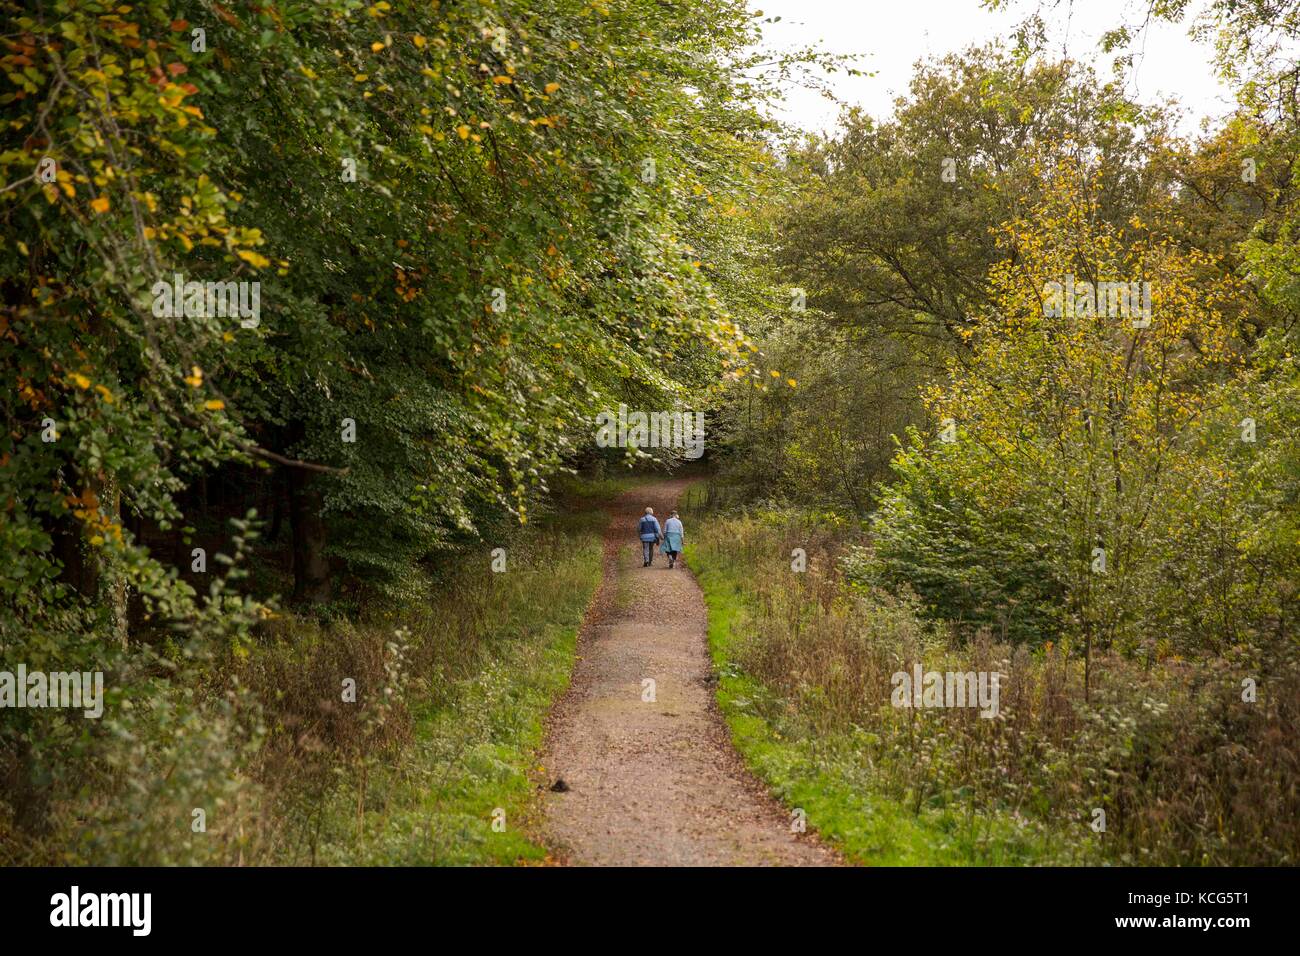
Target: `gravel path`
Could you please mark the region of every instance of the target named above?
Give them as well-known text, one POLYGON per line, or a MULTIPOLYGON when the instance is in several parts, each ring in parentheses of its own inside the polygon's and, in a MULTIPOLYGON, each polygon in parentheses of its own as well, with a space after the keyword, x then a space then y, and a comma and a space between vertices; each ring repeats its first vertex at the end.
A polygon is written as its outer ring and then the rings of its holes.
POLYGON ((700 588, 687 568, 668 569, 661 555, 650 569, 643 568, 634 528, 645 506, 653 506, 661 524, 690 480, 671 480, 638 488, 620 497, 611 508, 611 523, 605 537, 605 579, 580 636, 572 686, 550 716, 545 764, 548 783, 561 779, 568 790, 546 794, 546 836, 556 856, 565 862, 587 865, 831 865, 838 860, 812 836, 790 833, 790 816, 743 767, 717 709, 706 643, 706 612, 700 588), (643 701, 644 679, 654 680, 654 702, 643 701))

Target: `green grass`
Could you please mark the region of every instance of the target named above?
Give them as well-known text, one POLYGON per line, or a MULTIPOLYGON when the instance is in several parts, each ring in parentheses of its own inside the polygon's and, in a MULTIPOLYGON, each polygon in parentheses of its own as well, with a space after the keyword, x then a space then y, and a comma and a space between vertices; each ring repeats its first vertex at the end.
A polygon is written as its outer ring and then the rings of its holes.
POLYGON ((434 694, 415 692, 408 701, 414 723, 411 741, 392 762, 370 767, 360 810, 357 787, 339 787, 322 814, 315 862, 330 864, 395 865, 502 865, 542 861, 547 854, 538 837, 540 758, 545 715, 569 684, 580 621, 600 580, 603 513, 583 512, 552 518, 530 548, 511 547, 509 572, 493 577, 494 590, 475 667, 434 694), (493 830, 493 813, 504 811, 505 830, 493 830))
POLYGON ((600 478, 585 476, 561 475, 552 480, 551 485, 554 499, 570 509, 577 508, 608 505, 624 492, 655 481, 664 479, 666 475, 660 472, 649 472, 619 468, 600 478))
POLYGON ((972 816, 955 807, 914 809, 903 802, 872 790, 870 769, 859 760, 853 734, 815 735, 803 731, 797 719, 779 722, 765 715, 783 708, 755 706, 760 702, 771 703, 771 692, 742 672, 736 662, 736 648, 747 618, 756 612, 744 569, 720 559, 706 560, 704 548, 689 543, 685 551, 702 587, 708 611, 708 641, 713 664, 718 675, 717 698, 736 747, 749 768, 790 808, 801 808, 812 826, 850 862, 865 865, 1020 865, 1051 859, 1051 851, 1039 834, 1031 833, 1006 816, 988 815, 972 816))

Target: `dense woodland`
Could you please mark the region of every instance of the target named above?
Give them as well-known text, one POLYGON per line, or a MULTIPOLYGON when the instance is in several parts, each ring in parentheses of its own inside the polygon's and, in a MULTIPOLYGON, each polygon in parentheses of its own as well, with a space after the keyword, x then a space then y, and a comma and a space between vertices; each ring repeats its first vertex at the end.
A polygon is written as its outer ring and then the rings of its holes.
MULTIPOLYGON (((756 605, 733 657, 759 683, 736 688, 801 748, 769 776, 776 786, 841 792, 831 811, 873 792, 933 814, 935 829, 960 833, 956 858, 978 861, 1111 859, 1123 862, 1295 862, 1300 678, 1296 628, 1300 574, 1300 328, 1298 5, 1291 3, 1152 4, 1152 15, 1182 18, 1216 49, 1220 71, 1238 97, 1236 112, 1192 136, 1178 134, 1177 107, 1130 101, 1123 71, 1104 77, 1089 63, 1031 54, 1042 38, 1032 17, 1016 42, 923 62, 891 118, 848 113, 836 135, 808 143, 787 161, 798 199, 770 212, 780 276, 806 291, 807 310, 768 314, 755 329, 766 357, 800 382, 797 391, 759 390, 727 405, 729 440, 712 506, 750 512, 713 528, 707 548, 720 576, 756 605), (890 672, 920 660, 938 669, 997 666, 1017 704, 1004 722, 929 720, 880 706, 890 672), (1141 282, 1149 283, 1150 310, 1109 310, 1083 295, 1053 302, 1052 284, 1141 282), (822 573, 800 584, 783 571, 795 546, 814 552, 822 573), (1097 809, 1109 814, 1104 834, 1090 827, 1097 809), (736 568, 766 562, 767 574, 736 568)), ((868 861, 883 844, 862 808, 839 832, 868 861)), ((935 860, 933 839, 889 846, 895 860, 935 860)), ((1106 42, 1122 50, 1141 30, 1118 25, 1106 42)))
MULTIPOLYGON (((1151 14, 1199 30, 1238 100, 1234 114, 1187 136, 1172 105, 1131 101, 1123 74, 1059 54, 1031 9, 1017 37, 921 63, 890 117, 849 109, 831 135, 804 135, 769 118, 783 83, 856 66, 812 50, 776 57, 755 52, 764 16, 739 0, 644 3, 552 0, 50 3, 2 2, 0 118, 0 397, 0 663, 110 674, 104 720, 37 710, 0 713, 0 860, 7 862, 383 862, 416 858, 366 828, 377 789, 387 812, 426 761, 446 780, 473 764, 461 733, 512 734, 523 764, 534 717, 497 720, 509 681, 528 678, 543 712, 565 662, 489 637, 573 628, 599 572, 591 503, 645 457, 595 448, 593 416, 610 407, 707 411, 710 481, 700 562, 750 578, 750 640, 734 651, 768 722, 827 745, 808 770, 826 793, 874 788, 913 812, 960 803, 996 827, 1010 813, 1035 820, 1035 836, 968 859, 1293 863, 1300 848, 1296 719, 1300 704, 1300 241, 1300 3, 1265 0, 1154 3, 1151 14), (1024 696, 1004 729, 976 721, 931 740, 943 777, 917 770, 918 731, 888 714, 888 671, 925 655, 1005 660, 1024 696), (1067 280, 1149 284, 1149 323, 1076 302, 1045 310, 1044 284, 1067 280), (158 283, 258 282, 258 315, 214 314, 210 306, 159 309, 158 283), (1052 830, 1085 820, 1098 798, 1111 810, 1114 847, 1072 837, 1062 852, 1052 830), (508 584, 466 570, 506 543, 524 562, 508 584), (354 711, 324 709, 342 673, 368 688, 354 711), (194 840, 190 812, 209 806, 213 839, 194 840), (795 547, 813 556, 813 575, 787 573, 795 547)), ((434 860, 476 862, 460 824, 428 837, 434 860)), ((1120 52, 1141 45, 1141 27, 1116 24, 1106 43, 1120 52)))

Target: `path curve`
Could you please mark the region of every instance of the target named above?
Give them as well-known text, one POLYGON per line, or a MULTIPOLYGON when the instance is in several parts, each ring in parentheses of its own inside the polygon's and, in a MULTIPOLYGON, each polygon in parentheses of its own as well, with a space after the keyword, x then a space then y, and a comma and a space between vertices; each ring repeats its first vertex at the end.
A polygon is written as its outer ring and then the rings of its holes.
POLYGON ((634 527, 645 506, 652 506, 662 522, 691 480, 678 479, 642 486, 619 497, 610 508, 611 521, 605 536, 604 580, 581 631, 571 686, 550 715, 544 764, 548 786, 561 778, 568 791, 545 794, 545 834, 556 858, 582 865, 832 865, 837 858, 810 834, 791 834, 790 815, 741 764, 717 707, 707 645, 705 604, 695 577, 684 567, 669 571, 660 555, 652 568, 643 569, 634 527), (643 702, 643 679, 655 680, 655 702, 643 702))

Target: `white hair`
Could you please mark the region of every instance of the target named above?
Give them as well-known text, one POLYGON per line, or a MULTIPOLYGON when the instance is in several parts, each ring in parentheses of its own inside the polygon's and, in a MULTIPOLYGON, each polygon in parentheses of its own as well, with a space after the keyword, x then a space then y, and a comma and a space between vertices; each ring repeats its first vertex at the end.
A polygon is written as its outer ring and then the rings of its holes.
POLYGON ((645 510, 646 515, 647 514, 653 514, 653 508, 648 506, 645 510))

